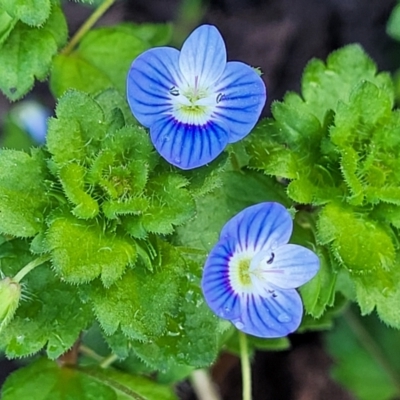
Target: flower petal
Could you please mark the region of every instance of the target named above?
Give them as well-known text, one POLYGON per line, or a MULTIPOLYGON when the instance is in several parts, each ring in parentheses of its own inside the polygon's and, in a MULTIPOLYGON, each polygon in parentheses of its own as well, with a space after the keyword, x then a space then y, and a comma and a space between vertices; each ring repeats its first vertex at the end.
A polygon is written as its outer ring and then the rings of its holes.
POLYGON ((199 167, 208 163, 215 159, 223 150, 227 144, 228 138, 228 131, 223 125, 210 121, 203 125, 186 124, 178 121, 170 116, 158 116, 159 119, 151 126, 150 131, 151 139, 155 147, 162 157, 172 164, 182 169, 190 169, 199 167))
POLYGON ((292 244, 288 244, 277 248, 274 252, 274 256, 273 260, 270 264, 266 264, 261 267, 265 280, 280 288, 285 289, 297 288, 307 282, 315 276, 318 271, 320 262, 316 254, 310 250, 304 247, 292 244))
POLYGON ((236 238, 238 245, 238 251, 243 251, 250 250, 256 252, 269 249, 273 249, 287 243, 291 235, 293 225, 291 217, 288 211, 281 204, 273 202, 265 202, 246 208, 231 219, 223 228, 220 235, 220 240, 224 241, 229 238, 236 238))
POLYGON ((253 129, 258 120, 266 101, 266 88, 264 83, 260 76, 252 68, 245 64, 240 62, 228 62, 225 70, 217 85, 215 90, 220 99, 216 108, 214 115, 224 121, 230 130, 229 142, 232 143, 242 139, 253 129))
POLYGON ((272 291, 267 297, 263 297, 252 295, 247 295, 240 298, 241 304, 241 313, 240 318, 232 320, 237 329, 254 336, 266 338, 272 338, 283 337, 295 331, 300 324, 303 312, 303 307, 299 294, 294 290, 272 291))
POLYGON ((191 34, 184 43, 182 47, 179 62, 180 69, 187 82, 190 87, 210 88, 218 79, 222 74, 226 65, 226 50, 224 42, 218 30, 214 26, 208 25, 202 25, 191 33, 191 34))
POLYGON ((167 47, 152 48, 136 58, 132 64, 127 77, 127 97, 132 112, 137 120, 144 126, 149 127, 159 119, 160 115, 167 113, 172 113, 172 101, 170 91, 172 87, 181 85, 182 81, 182 77, 178 69, 179 50, 167 47))
POLYGON ((229 280, 229 269, 228 264, 232 254, 232 250, 228 244, 217 244, 210 253, 204 268, 201 286, 207 303, 216 315, 222 318, 229 319, 237 319, 240 315, 240 306, 239 295, 234 292, 229 280))

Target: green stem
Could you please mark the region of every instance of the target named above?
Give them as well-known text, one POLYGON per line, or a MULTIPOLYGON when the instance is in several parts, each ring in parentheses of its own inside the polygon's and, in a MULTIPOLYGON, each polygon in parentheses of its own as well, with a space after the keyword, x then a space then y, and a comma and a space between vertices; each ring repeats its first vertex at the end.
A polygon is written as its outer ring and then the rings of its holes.
POLYGON ((247 336, 243 332, 239 331, 240 356, 241 358, 242 379, 243 391, 243 400, 252 400, 251 391, 251 372, 249 355, 248 351, 247 336))
POLYGON ((101 363, 100 362, 100 367, 106 369, 104 368, 108 368, 111 365, 116 361, 118 360, 118 356, 114 354, 111 354, 111 355, 103 359, 101 363))
POLYGON ((38 266, 42 264, 50 259, 50 255, 46 255, 39 257, 29 263, 18 272, 13 279, 14 281, 19 282, 31 271, 38 266))
POLYGON ((192 371, 189 379, 190 379, 194 391, 198 400, 222 400, 212 381, 208 371, 202 369, 192 371))
POLYGON ((118 355, 117 357, 114 353, 106 357, 104 357, 98 354, 93 350, 85 345, 81 344, 79 347, 79 351, 86 356, 92 359, 98 363, 101 368, 107 368, 113 363, 118 360, 118 355))
POLYGON ((75 34, 70 41, 66 46, 61 52, 62 54, 67 55, 71 53, 71 52, 80 41, 82 38, 92 27, 101 17, 116 0, 105 0, 93 13, 85 22, 75 34))
POLYGON ((370 354, 377 362, 382 368, 388 376, 392 383, 396 389, 398 395, 400 395, 400 377, 394 369, 391 364, 387 359, 385 355, 380 348, 368 331, 360 322, 358 318, 349 310, 344 313, 344 317, 350 328, 353 332, 360 342, 370 354))
POLYGON ((82 344, 80 344, 79 349, 80 352, 86 356, 92 359, 98 363, 100 363, 104 361, 104 357, 96 353, 95 351, 88 347, 82 344))

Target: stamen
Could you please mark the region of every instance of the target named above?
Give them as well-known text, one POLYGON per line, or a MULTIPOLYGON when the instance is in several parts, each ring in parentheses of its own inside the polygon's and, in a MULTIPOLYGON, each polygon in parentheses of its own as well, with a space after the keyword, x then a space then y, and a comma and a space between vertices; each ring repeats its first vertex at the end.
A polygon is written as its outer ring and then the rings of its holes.
POLYGON ((174 96, 179 96, 180 93, 178 88, 175 86, 173 86, 169 89, 169 93, 174 96))
POLYGON ((195 76, 195 82, 194 93, 194 97, 196 97, 198 93, 198 76, 195 76))
POLYGON ((272 263, 274 260, 275 255, 272 251, 271 256, 266 262, 268 264, 272 264, 272 263))
POLYGON ((221 101, 225 99, 225 94, 221 93, 220 92, 217 96, 216 101, 217 104, 221 102, 221 101))

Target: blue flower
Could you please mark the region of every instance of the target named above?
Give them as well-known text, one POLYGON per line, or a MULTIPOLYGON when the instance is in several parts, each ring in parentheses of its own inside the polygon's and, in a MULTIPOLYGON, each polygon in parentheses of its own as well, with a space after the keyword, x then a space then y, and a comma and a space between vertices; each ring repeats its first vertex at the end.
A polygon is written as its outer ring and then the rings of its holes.
POLYGON ((184 43, 181 51, 168 47, 153 48, 145 52, 135 59, 128 74, 127 83, 127 96, 132 113, 141 124, 150 129, 151 139, 159 154, 170 163, 182 169, 191 169, 207 164, 218 156, 229 143, 233 143, 245 137, 256 124, 266 100, 266 88, 260 76, 250 67, 240 62, 227 62, 224 41, 215 26, 202 25, 193 32, 184 43))
POLYGON ((289 213, 281 204, 269 202, 248 207, 234 217, 223 227, 219 241, 210 253, 206 262, 202 279, 202 287, 205 298, 210 308, 220 317, 231 321, 239 330, 255 336, 267 338, 283 337, 297 329, 301 321, 303 310, 301 298, 295 289, 310 280, 319 270, 319 260, 315 253, 304 247, 288 243, 292 230, 293 224, 289 213))

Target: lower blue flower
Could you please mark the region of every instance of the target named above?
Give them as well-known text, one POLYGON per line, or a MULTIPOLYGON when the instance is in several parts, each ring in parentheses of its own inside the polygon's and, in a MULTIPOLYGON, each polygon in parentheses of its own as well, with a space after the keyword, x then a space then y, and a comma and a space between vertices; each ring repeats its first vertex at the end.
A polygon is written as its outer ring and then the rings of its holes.
POLYGON ((282 205, 272 202, 266 202, 246 208, 230 220, 221 231, 219 241, 210 253, 205 264, 202 280, 202 289, 207 303, 214 313, 220 317, 229 320, 241 331, 258 337, 269 338, 283 337, 296 330, 301 322, 303 311, 302 301, 296 289, 314 277, 319 270, 319 260, 315 253, 304 247, 288 243, 293 229, 292 219, 289 213, 282 205))

